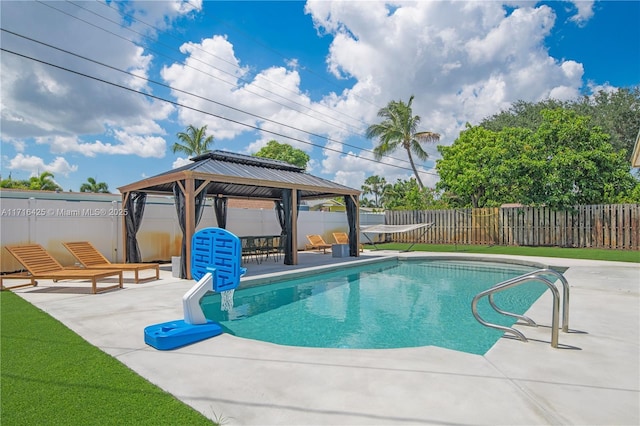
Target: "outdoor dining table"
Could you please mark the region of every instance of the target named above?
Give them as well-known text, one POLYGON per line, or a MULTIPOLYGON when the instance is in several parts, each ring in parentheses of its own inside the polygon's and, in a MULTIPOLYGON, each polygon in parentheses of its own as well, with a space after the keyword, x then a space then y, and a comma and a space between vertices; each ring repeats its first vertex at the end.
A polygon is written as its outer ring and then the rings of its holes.
POLYGON ((267 259, 271 254, 275 262, 279 261, 280 256, 283 252, 283 247, 281 243, 281 234, 276 235, 239 236, 242 246, 242 257, 245 258, 251 259, 251 257, 255 258, 257 263, 261 263, 262 260, 267 259))

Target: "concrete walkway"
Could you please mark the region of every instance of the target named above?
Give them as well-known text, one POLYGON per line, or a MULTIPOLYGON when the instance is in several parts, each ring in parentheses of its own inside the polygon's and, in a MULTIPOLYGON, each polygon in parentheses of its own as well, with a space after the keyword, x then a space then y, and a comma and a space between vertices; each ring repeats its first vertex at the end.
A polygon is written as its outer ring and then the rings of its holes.
MULTIPOLYGON (((40 282, 40 286, 15 290, 22 297, 59 320, 94 345, 113 356, 144 377, 212 419, 229 425, 303 425, 514 424, 640 425, 640 264, 522 257, 458 255, 462 257, 517 259, 570 268, 564 273, 571 286, 570 334, 560 333, 560 349, 550 348, 550 328, 520 328, 531 340, 527 343, 503 337, 484 357, 435 347, 383 350, 324 349, 289 347, 224 335, 172 351, 158 351, 144 344, 143 329, 148 325, 183 318, 181 298, 194 282, 172 278, 170 271, 162 271, 162 280, 137 285, 127 282, 124 289, 96 295, 86 294, 90 285, 40 282)), ((547 291, 527 313, 540 324, 551 324, 551 297, 547 291)), ((283 265, 265 263, 248 267, 254 278, 264 272, 278 275, 283 265)), ((301 256, 302 267, 340 260, 327 255, 301 256)), ((373 252, 377 256, 398 252, 373 252)), ((401 254, 414 256, 426 253, 401 254)))

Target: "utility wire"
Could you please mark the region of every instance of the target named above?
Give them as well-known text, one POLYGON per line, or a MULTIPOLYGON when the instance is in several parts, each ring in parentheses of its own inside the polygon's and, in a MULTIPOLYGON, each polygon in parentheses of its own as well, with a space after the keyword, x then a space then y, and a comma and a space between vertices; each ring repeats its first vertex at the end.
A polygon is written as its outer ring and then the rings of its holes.
MULTIPOLYGON (((294 109, 289 106, 268 98, 260 94, 226 81, 218 77, 204 71, 191 66, 185 63, 184 66, 195 70, 236 88, 241 88, 247 92, 282 106, 287 109, 291 109, 299 113, 329 125, 346 131, 351 134, 363 137, 362 134, 353 132, 347 129, 313 116, 301 111, 294 109)), ((68 16, 122 39, 137 46, 133 41, 122 36, 76 16, 47 4, 37 1, 39 3, 68 16)), ((67 0, 67 2, 92 14, 151 41, 156 42, 149 37, 141 33, 125 27, 119 22, 114 21, 99 14, 67 0)), ((271 93, 288 101, 302 106, 307 109, 348 125, 349 124, 324 114, 263 88, 256 86, 261 89, 271 93)), ((122 16, 126 16, 132 19, 142 23, 160 32, 160 29, 152 25, 146 23, 130 15, 122 14, 120 11, 113 9, 122 16)), ((181 60, 175 59, 147 47, 146 49, 159 55, 181 64, 181 60)), ((235 79, 235 75, 219 69, 200 60, 192 57, 192 59, 218 70, 223 73, 230 75, 235 79)), ((406 163, 411 163, 407 160, 386 155, 386 159, 387 158, 406 163)), ((344 144, 348 146, 365 151, 370 151, 370 150, 356 146, 344 144)), ((205 53, 222 60, 224 60, 202 49, 198 49, 205 53)), ((173 50, 173 48, 158 42, 161 45, 173 50)), ((225 61, 226 62, 238 68, 235 64, 225 61)), ((187 92, 183 92, 190 95, 195 96, 194 94, 187 92)), ((174 38, 184 43, 186 41, 174 38)), ((250 84, 247 80, 239 79, 250 84)), ((345 144, 339 140, 335 142, 345 144)), ((243 112, 251 115, 255 115, 244 111, 243 112)), ((424 149, 428 152, 428 146, 424 149)))
POLYGON ((346 152, 313 143, 277 132, 261 128, 216 114, 209 112, 154 95, 134 89, 97 77, 93 76, 32 57, 0 47, 0 51, 2 51, 27 59, 74 74, 110 85, 131 92, 174 105, 217 118, 245 127, 282 137, 302 143, 314 146, 326 150, 372 162, 386 165, 413 172, 412 169, 388 163, 383 163, 379 161, 359 156, 350 152, 346 152))
MULTIPOLYGON (((175 91, 233 110, 259 119, 268 122, 319 138, 370 153, 375 154, 373 150, 364 149, 354 145, 349 144, 336 140, 283 123, 242 110, 202 96, 178 89, 164 83, 152 80, 98 61, 94 60, 78 54, 14 32, 0 27, 0 30, 7 33, 73 56, 78 58, 104 67, 133 77, 175 91)), ((398 160, 396 158, 385 156, 388 160, 398 160)), ((423 173, 437 175, 427 171, 423 171, 423 173)), ((348 154, 343 151, 333 150, 344 154, 348 154)), ((378 162, 381 164, 392 165, 389 163, 378 162)), ((401 161, 408 162, 407 160, 399 160, 401 161)), ((329 148, 322 147, 324 150, 329 148)), ((393 165, 394 167, 402 167, 393 165)), ((316 146, 320 145, 310 144, 316 146)))
MULTIPOLYGON (((154 25, 146 22, 135 16, 121 11, 112 4, 105 3, 98 0, 94 1, 112 10, 121 16, 140 23, 158 32, 166 35, 181 43, 187 43, 188 41, 174 36, 162 30, 154 25)), ((263 48, 271 51, 283 58, 286 59, 284 55, 269 46, 259 42, 244 31, 232 25, 222 23, 233 28, 242 33, 253 42, 263 48)), ((299 110, 294 110, 300 113, 307 116, 346 131, 354 135, 361 137, 365 137, 362 133, 352 131, 309 115, 299 110)), ((239 66, 195 45, 194 48, 204 53, 241 70, 239 66)), ((82 6, 76 4, 70 0, 66 1, 95 15, 110 22, 120 25, 122 25, 82 6)), ((321 114, 322 113, 306 106, 257 86, 264 90, 311 111, 321 114)), ((295 95, 299 94, 298 93, 284 86, 265 78, 265 81, 275 85, 295 95)), ((256 95, 289 109, 291 109, 289 105, 285 105, 256 93, 247 90, 248 92, 256 95)), ((309 72, 338 87, 335 83, 331 82, 312 69, 304 68, 305 71, 309 72)), ((366 126, 367 124, 361 119, 356 118, 342 112, 338 113, 366 126)), ((219 80, 219 78, 191 66, 185 63, 185 66, 196 70, 219 80)), ((329 115, 322 114, 330 118, 352 127, 354 126, 329 115)), ((377 106, 370 101, 354 94, 358 98, 373 106, 377 106)), ((188 2, 184 3, 193 11, 197 11, 194 5, 188 2)), ((407 163, 409 163, 409 160, 386 156, 389 158, 407 163)), ((219 69, 197 59, 192 57, 192 59, 214 68, 219 69)), ((150 39, 149 37, 133 30, 129 30, 143 37, 150 39)), ((149 48, 147 50, 157 53, 162 56, 166 56, 149 48)), ((240 87, 236 85, 222 80, 220 80, 235 87, 240 87)), ((317 106, 321 106, 333 112, 334 111, 321 104, 317 106)), ((369 150, 365 148, 355 147, 355 148, 367 151, 369 150)), ((169 59, 179 62, 179 60, 169 57, 169 59)), ((159 43, 162 45, 171 49, 172 47, 159 43)), ((424 151, 430 151, 426 145, 424 151)), ((68 15, 74 18, 81 19, 72 15, 68 15)), ((242 81, 250 83, 243 79, 239 79, 242 81)), ((235 78, 235 75, 227 73, 235 78)), ((430 152, 435 155, 435 151, 430 152)))
MULTIPOLYGON (((273 91, 260 86, 254 83, 253 86, 304 109, 329 118, 350 127, 357 127, 331 115, 318 111, 301 103, 281 95, 273 91)), ((148 40, 152 40, 157 44, 168 48, 174 51, 173 47, 151 39, 150 37, 144 34, 127 27, 123 27, 120 23, 112 20, 84 7, 67 0, 67 2, 107 21, 115 24, 148 40)), ((184 66, 191 68, 217 79, 236 88, 241 88, 249 93, 256 95, 289 109, 294 109, 289 106, 259 94, 246 88, 220 78, 193 67, 185 63, 184 66)), ((253 83, 245 79, 192 56, 192 60, 201 63, 248 85, 253 83)), ((196 49, 232 66, 242 71, 242 68, 235 64, 194 45, 196 49)), ((308 114, 299 110, 294 110, 314 119, 344 130, 350 133, 357 133, 352 130, 339 126, 308 114)), ((94 26, 103 29, 76 16, 67 13, 54 7, 44 4, 47 6, 71 17, 94 26)), ((123 16, 129 17, 160 32, 159 29, 132 16, 116 11, 123 16)), ((264 80, 289 92, 296 94, 297 93, 277 83, 264 78, 264 80)), ((109 31, 105 31, 131 42, 132 41, 109 31)), ((169 35, 182 43, 186 43, 186 40, 181 40, 169 35)), ((147 48, 149 50, 166 57, 153 49, 147 48)), ((178 62, 182 61, 172 58, 168 58, 178 62)))
MULTIPOLYGON (((129 18, 170 37, 182 43, 188 42, 182 39, 163 31, 154 25, 150 24, 135 16, 121 11, 115 7, 113 3, 107 3, 99 0, 95 0, 96 3, 109 8, 120 14, 121 16, 129 18)), ((224 25, 231 27, 241 33, 255 44, 264 49, 270 50, 285 60, 287 59, 283 54, 272 48, 258 41, 243 30, 220 20, 214 15, 211 18, 220 22, 224 25)), ((301 69, 312 74, 333 85, 338 88, 342 89, 341 87, 327 79, 319 73, 310 68, 303 66, 301 69)), ((236 64, 219 57, 203 49, 197 48, 199 50, 207 54, 240 69, 236 64)), ((342 112, 338 113, 347 117, 366 126, 368 124, 361 119, 354 117, 342 112)), ((266 79, 265 80, 291 93, 297 95, 298 93, 288 88, 270 80, 266 79)), ((370 101, 354 94, 353 95, 379 109, 381 108, 370 101)), ((198 11, 194 5, 187 1, 185 4, 193 11, 198 11)), ((332 112, 334 111, 325 106, 322 106, 332 112)), ((70 0, 66 0, 72 3, 70 0)))

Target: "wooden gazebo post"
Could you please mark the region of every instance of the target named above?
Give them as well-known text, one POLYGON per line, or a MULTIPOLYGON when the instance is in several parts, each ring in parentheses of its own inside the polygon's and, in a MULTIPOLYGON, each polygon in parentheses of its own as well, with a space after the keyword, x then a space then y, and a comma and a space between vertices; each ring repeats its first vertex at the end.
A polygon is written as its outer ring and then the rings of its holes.
POLYGON ((185 253, 186 255, 186 279, 191 279, 191 241, 195 231, 195 181, 191 173, 185 180, 185 236, 184 234, 186 249, 185 253))
POLYGON ((292 226, 292 264, 297 266, 298 262, 297 237, 297 218, 298 214, 297 195, 297 189, 292 188, 291 198, 292 210, 291 216, 292 226))
MULTIPOLYGON (((121 214, 122 230, 122 245, 123 249, 122 254, 122 263, 126 262, 127 256, 127 237, 126 216, 121 214)), ((122 200, 121 206, 124 211, 126 204, 129 195, 130 197, 130 192, 123 192, 121 196, 122 200)))

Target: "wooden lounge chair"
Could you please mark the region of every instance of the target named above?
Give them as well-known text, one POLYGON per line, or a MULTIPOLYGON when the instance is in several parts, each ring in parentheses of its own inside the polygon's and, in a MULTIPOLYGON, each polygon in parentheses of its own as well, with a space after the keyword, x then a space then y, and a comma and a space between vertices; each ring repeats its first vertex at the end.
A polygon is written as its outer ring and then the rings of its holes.
MULTIPOLYGON (((348 238, 348 234, 344 232, 338 232, 332 234, 334 239, 336 242, 336 244, 349 244, 348 238)), ((364 245, 360 244, 360 251, 363 252, 364 250, 363 246, 364 245)))
POLYGON ((342 232, 332 233, 334 239, 336 242, 336 244, 348 244, 348 237, 347 233, 342 232))
POLYGON ((327 249, 332 247, 332 245, 326 243, 323 239, 321 235, 306 235, 307 238, 310 244, 307 244, 305 247, 306 250, 311 250, 315 249, 318 250, 322 249, 325 254, 327 249))
POLYGON ((159 264, 155 263, 112 263, 107 259, 89 242, 63 242, 63 244, 80 263, 84 268, 91 269, 116 269, 124 271, 130 271, 134 272, 134 282, 137 283, 148 280, 159 279, 159 264), (155 269, 155 276, 140 279, 139 274, 140 270, 147 270, 150 269, 155 269))
POLYGON ((41 246, 37 244, 27 244, 29 245, 11 246, 6 246, 7 251, 17 259, 28 271, 30 275, 28 276, 33 286, 37 285, 37 279, 51 279, 55 282, 62 280, 90 280, 92 284, 92 294, 104 291, 123 287, 123 282, 122 271, 117 269, 91 270, 76 268, 65 268, 59 263, 41 246), (97 280, 113 276, 118 276, 118 284, 105 287, 97 288, 97 280))

